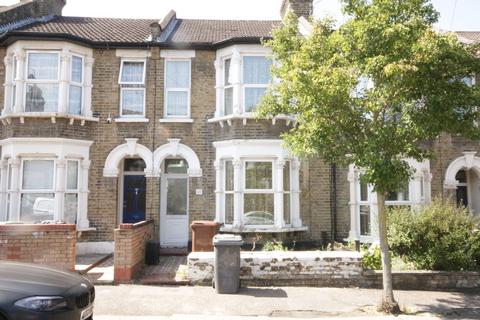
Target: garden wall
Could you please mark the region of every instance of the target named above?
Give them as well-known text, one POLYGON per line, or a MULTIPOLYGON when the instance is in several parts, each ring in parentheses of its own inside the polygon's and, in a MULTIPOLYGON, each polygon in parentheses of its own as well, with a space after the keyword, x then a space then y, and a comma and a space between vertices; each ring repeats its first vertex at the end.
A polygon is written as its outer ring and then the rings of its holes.
POLYGON ((135 276, 144 266, 146 243, 149 240, 153 239, 154 231, 154 223, 152 219, 148 221, 144 221, 133 224, 120 224, 119 228, 114 230, 114 240, 115 244, 114 259, 114 281, 117 283, 123 283, 130 282, 135 276))
MULTIPOLYGON (((356 279, 362 275, 361 253, 352 251, 314 251, 254 252, 241 252, 241 266, 240 277, 243 285, 263 286, 276 285, 309 285, 313 280, 316 285, 327 286, 344 286, 355 285, 356 279)), ((211 284, 214 268, 214 252, 195 252, 188 256, 189 277, 192 284, 211 284)))
MULTIPOLYGON (((371 271, 362 269, 361 253, 353 251, 314 251, 254 252, 241 252, 241 268, 240 277, 242 286, 302 286, 382 288, 382 271, 371 271)), ((413 271, 393 271, 394 290, 452 290, 473 289, 480 290, 480 272, 413 271)), ((188 256, 189 279, 193 285, 211 285, 214 271, 214 252, 195 252, 188 256)))
POLYGON ((74 271, 75 267, 76 249, 76 226, 72 224, 4 224, 0 226, 0 260, 8 260, 39 264, 53 267, 64 270, 74 271))

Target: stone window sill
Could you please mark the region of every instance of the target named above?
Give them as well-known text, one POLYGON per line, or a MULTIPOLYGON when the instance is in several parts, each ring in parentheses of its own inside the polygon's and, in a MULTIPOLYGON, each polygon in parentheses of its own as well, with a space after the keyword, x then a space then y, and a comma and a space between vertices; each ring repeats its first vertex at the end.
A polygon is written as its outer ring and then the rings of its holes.
POLYGON ((24 112, 20 113, 5 114, 0 116, 0 120, 4 125, 12 123, 10 119, 19 118, 21 124, 25 123, 25 118, 44 118, 51 119, 51 123, 56 123, 56 118, 62 118, 69 119, 70 125, 73 125, 74 121, 79 121, 82 126, 88 121, 91 122, 99 122, 99 118, 88 116, 69 114, 65 113, 51 112, 24 112))
POLYGON ((308 226, 296 227, 289 227, 277 228, 273 226, 269 227, 258 227, 250 226, 236 227, 229 225, 223 225, 220 229, 220 231, 225 232, 236 233, 240 234, 245 233, 280 233, 297 232, 301 232, 308 231, 308 226))
POLYGON ((158 121, 161 123, 192 123, 194 122, 193 119, 185 118, 163 118, 158 121))
MULTIPOLYGON (((224 127, 225 123, 231 127, 232 122, 237 120, 241 120, 243 122, 243 126, 247 124, 247 120, 259 120, 252 112, 247 114, 233 114, 225 116, 215 117, 207 120, 210 123, 219 123, 221 127, 224 127)), ((274 126, 278 120, 284 120, 287 126, 296 121, 296 118, 293 116, 282 115, 278 115, 270 119, 264 119, 267 120, 271 120, 274 126)))
POLYGON ((126 118, 115 118, 114 120, 115 122, 124 123, 148 123, 149 121, 149 119, 147 118, 133 118, 135 117, 130 118, 124 117, 126 118))

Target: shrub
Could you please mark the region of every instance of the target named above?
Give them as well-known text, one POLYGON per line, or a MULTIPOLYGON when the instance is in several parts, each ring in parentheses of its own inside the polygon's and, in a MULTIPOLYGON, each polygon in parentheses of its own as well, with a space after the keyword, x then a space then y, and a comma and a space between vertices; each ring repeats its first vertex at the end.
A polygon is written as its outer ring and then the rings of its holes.
POLYGON ((381 251, 379 245, 374 244, 370 246, 370 247, 366 245, 362 245, 361 247, 362 257, 362 263, 364 268, 374 270, 378 270, 382 269, 381 256, 381 251))
POLYGON ((277 241, 273 240, 271 241, 267 241, 263 246, 262 250, 265 251, 289 251, 289 249, 287 246, 283 245, 283 242, 281 241, 277 241))
POLYGON ((474 270, 480 268, 480 234, 477 221, 464 207, 458 207, 451 203, 446 203, 435 199, 431 204, 427 205, 418 212, 407 208, 392 208, 389 213, 388 235, 390 246, 393 253, 402 257, 408 262, 412 263, 417 268, 431 270, 474 270))

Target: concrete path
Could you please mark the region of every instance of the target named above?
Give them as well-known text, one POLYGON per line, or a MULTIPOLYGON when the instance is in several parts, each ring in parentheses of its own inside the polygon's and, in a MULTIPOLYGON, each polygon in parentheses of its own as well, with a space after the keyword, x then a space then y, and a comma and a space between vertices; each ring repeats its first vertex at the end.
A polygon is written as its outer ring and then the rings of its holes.
MULTIPOLYGON (((244 288, 236 295, 217 295, 213 289, 208 287, 167 287, 132 285, 123 285, 119 286, 97 286, 95 309, 95 320, 163 319, 159 315, 171 319, 205 319, 226 319, 239 316, 256 317, 271 317, 294 318, 363 317, 370 319, 379 316, 372 306, 378 304, 382 291, 371 289, 309 288, 294 287, 268 288, 244 288)), ((480 319, 480 293, 437 292, 419 291, 396 291, 397 301, 412 315, 428 316, 457 319, 480 319)), ((394 319, 411 319, 408 316, 394 319)))

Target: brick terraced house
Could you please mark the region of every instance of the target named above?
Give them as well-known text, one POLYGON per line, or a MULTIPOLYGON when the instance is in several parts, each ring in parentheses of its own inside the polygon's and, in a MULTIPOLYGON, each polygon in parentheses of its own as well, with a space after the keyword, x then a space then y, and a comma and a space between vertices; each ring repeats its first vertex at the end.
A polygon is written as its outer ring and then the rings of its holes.
MULTIPOLYGON (((0 221, 28 223, 53 220, 76 224, 80 236, 77 250, 84 252, 113 252, 113 231, 120 224, 152 219, 155 223, 155 236, 163 247, 187 247, 190 238, 189 223, 193 220, 214 220, 223 223, 222 230, 251 235, 263 234, 281 239, 316 243, 333 239, 375 240, 376 196, 369 186, 359 183, 360 170, 354 167, 337 167, 317 159, 301 161, 284 149, 279 135, 295 126, 295 119, 290 116, 256 120, 253 111, 271 81, 269 50, 260 44, 281 21, 223 20, 199 20, 178 18, 173 10, 161 20, 70 17, 60 15, 66 0, 24 0, 16 5, 0 8, 0 56, 5 63, 0 66, 0 78, 4 79, 4 90, 0 94, 3 105, 0 118, 0 221)), ((438 153, 436 159, 422 162, 409 161, 416 173, 402 192, 390 194, 388 205, 420 206, 436 195, 453 196, 468 206, 473 214, 480 213, 480 173, 479 142, 445 135, 427 144, 438 153)), ((312 0, 284 0, 282 6, 282 15, 290 8, 300 16, 301 30, 308 32, 309 25, 306 19, 312 12, 312 0)), ((480 41, 480 33, 461 32, 458 37, 466 42, 480 41)))

